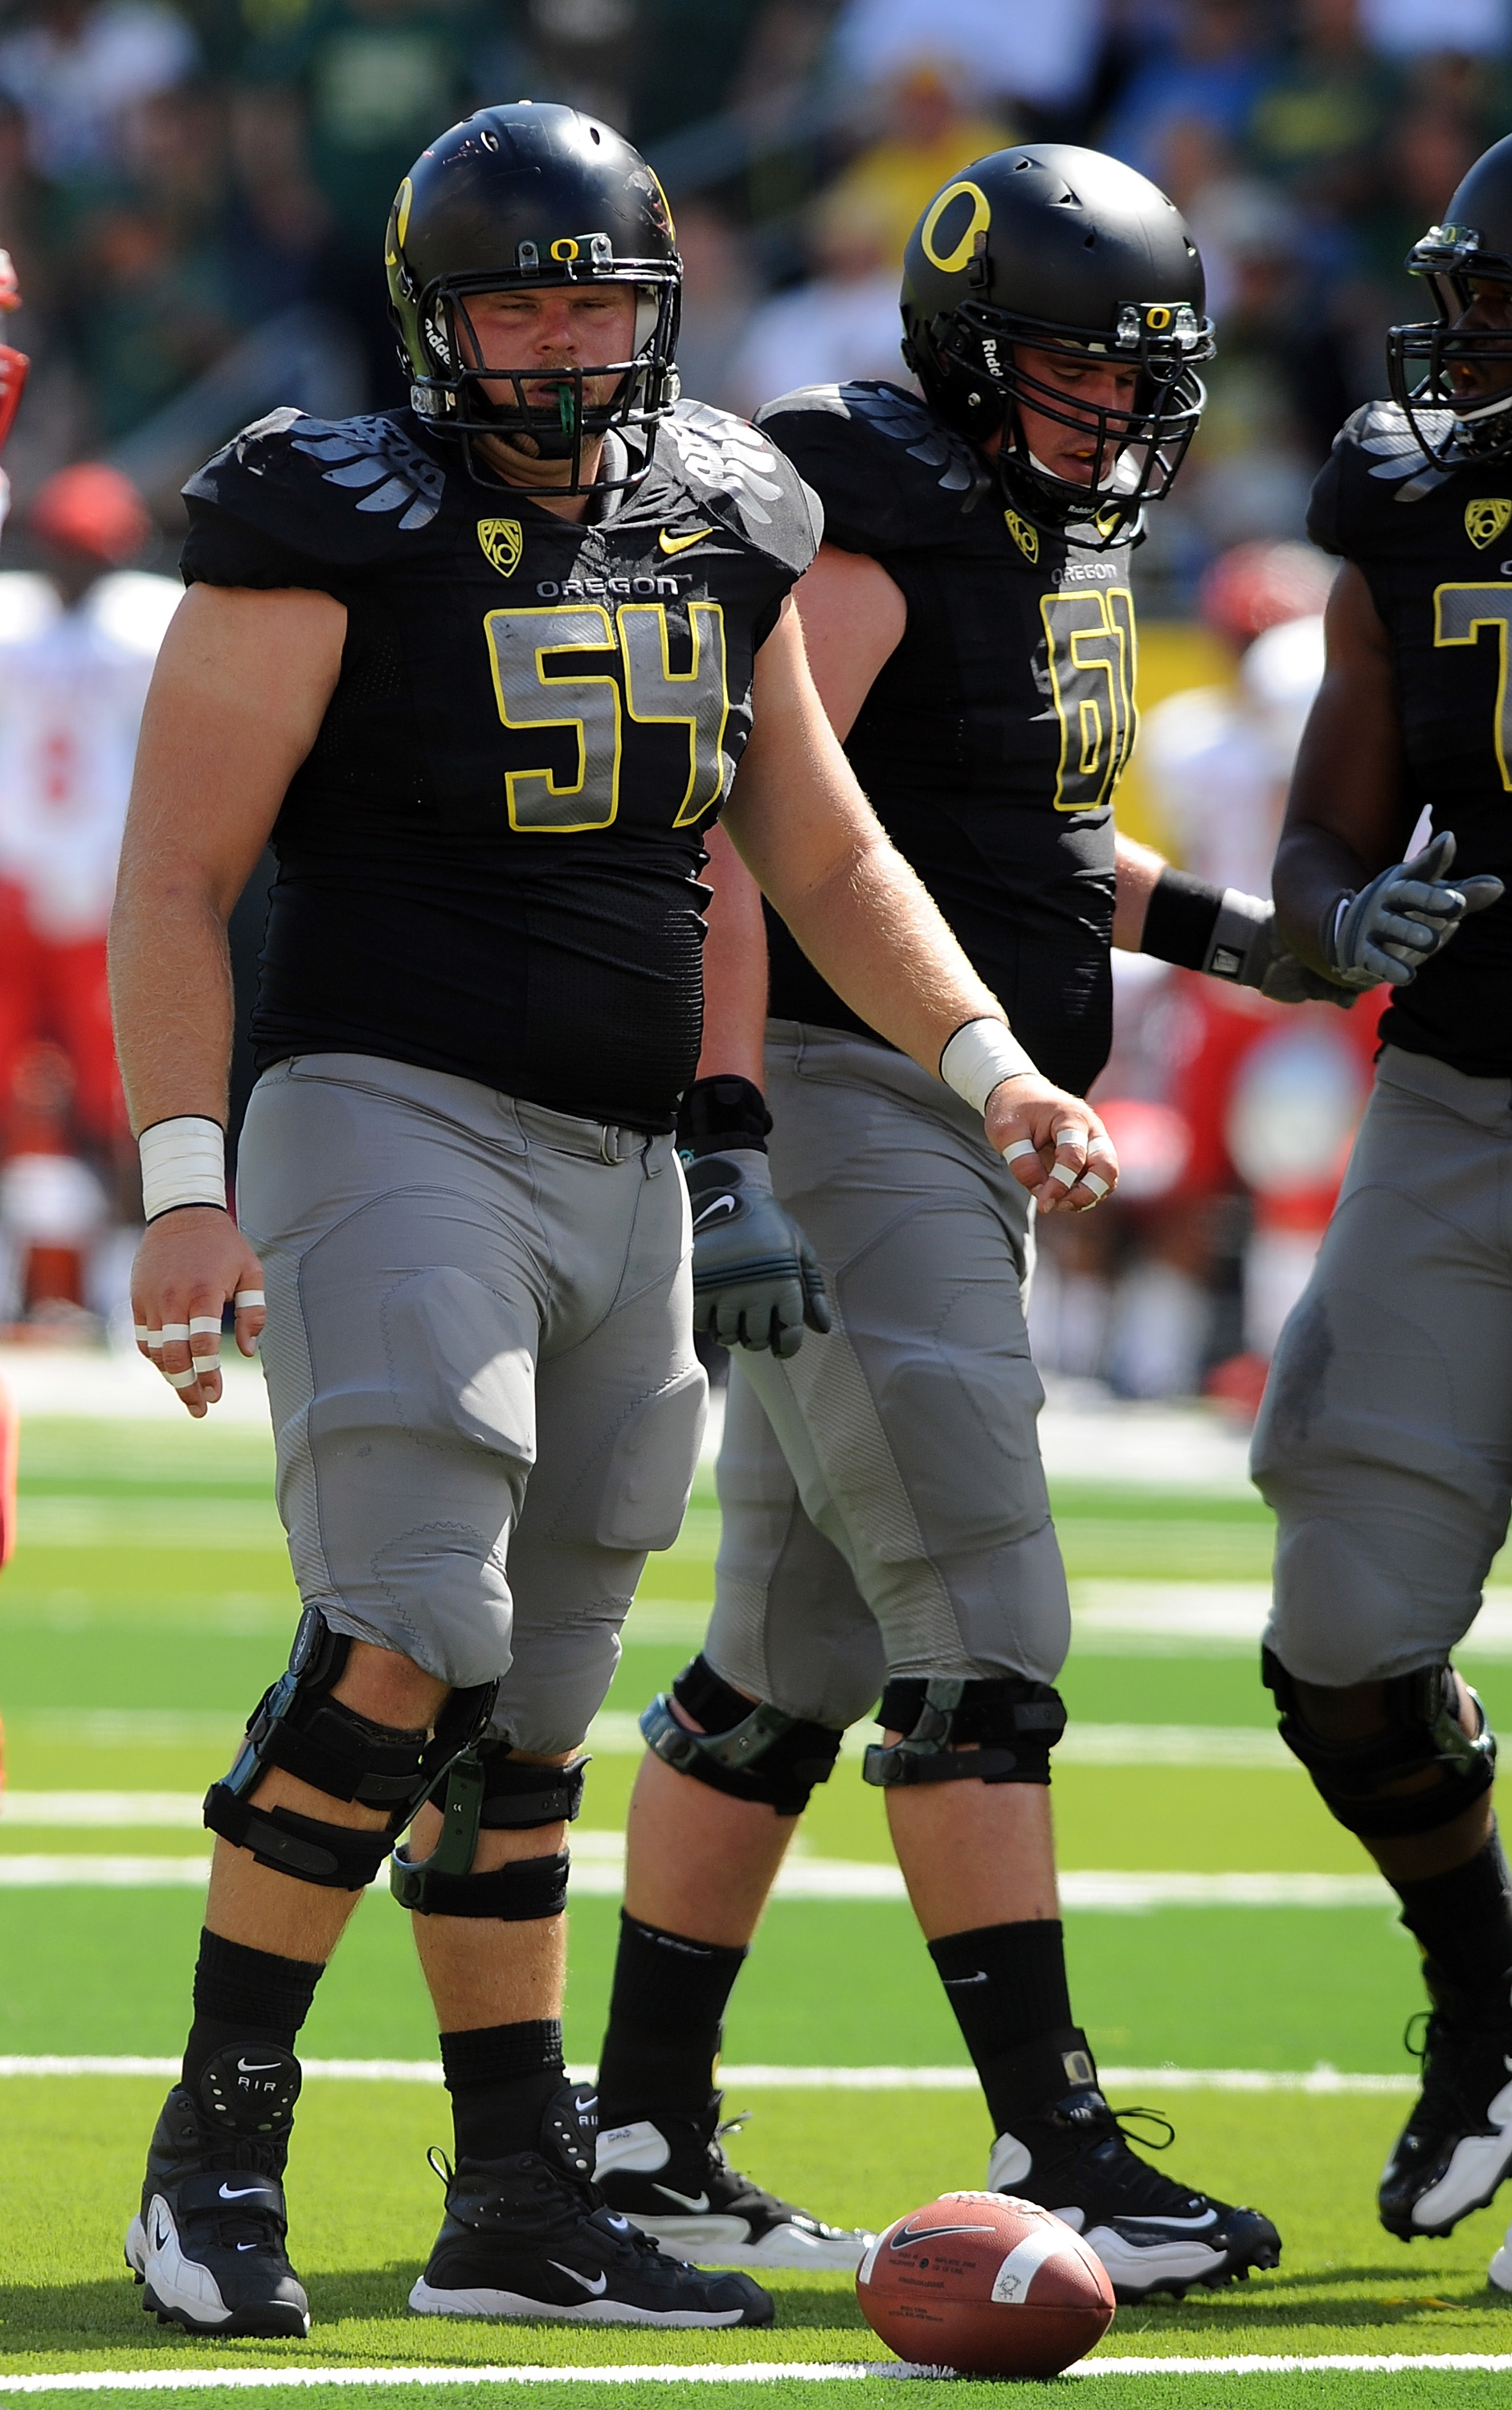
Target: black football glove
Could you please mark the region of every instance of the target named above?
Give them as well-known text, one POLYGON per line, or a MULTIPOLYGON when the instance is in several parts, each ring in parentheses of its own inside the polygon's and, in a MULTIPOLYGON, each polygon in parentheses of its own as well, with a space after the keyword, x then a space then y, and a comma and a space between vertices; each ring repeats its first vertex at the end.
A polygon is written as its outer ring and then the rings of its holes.
POLYGON ((759 1148, 734 1148, 697 1157, 685 1167, 692 1214, 694 1328, 728 1348, 768 1349, 780 1358, 792 1357, 802 1344, 805 1326, 821 1333, 830 1330, 832 1318, 823 1272, 806 1236, 774 1195, 767 1155, 759 1148))
POLYGON ((1330 909, 1322 933, 1323 951, 1337 980, 1359 991, 1387 982, 1403 987, 1451 939, 1463 919, 1497 901, 1504 892, 1503 881, 1488 874, 1447 883, 1456 850, 1454 835, 1445 830, 1410 861, 1389 867, 1358 893, 1344 897, 1330 909))

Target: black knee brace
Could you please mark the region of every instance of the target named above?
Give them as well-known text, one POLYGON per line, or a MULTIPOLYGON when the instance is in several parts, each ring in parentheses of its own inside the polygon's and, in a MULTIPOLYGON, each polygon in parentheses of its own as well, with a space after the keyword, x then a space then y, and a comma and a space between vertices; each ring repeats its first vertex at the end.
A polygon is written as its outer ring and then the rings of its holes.
POLYGON ((1065 1732, 1068 1715, 1058 1693, 1052 1686, 1016 1676, 988 1679, 894 1678, 885 1688, 875 1720, 905 1735, 894 1744, 868 1746, 864 1760, 864 1779, 887 1788, 965 1779, 1049 1785, 1049 1752, 1065 1732))
POLYGON ((515 1862, 482 1874, 471 1872, 479 1832, 484 1829, 536 1829, 578 1818, 588 1756, 560 1766, 523 1763, 513 1757, 506 1742, 490 1738, 454 1758, 435 1790, 443 1825, 435 1850, 424 1861, 396 1854, 390 1863, 390 1887, 400 1904, 419 1913, 531 1921, 563 1912, 570 1859, 567 1854, 515 1862))
POLYGON ((313 1607, 301 1616, 286 1672, 268 1690, 247 1726, 247 1739, 231 1771, 207 1793, 203 1818, 208 1828, 250 1851, 258 1863, 318 1886, 355 1891, 366 1888, 446 1765, 487 1724, 498 1683, 454 1691, 443 1706, 433 1734, 374 1724, 330 1695, 350 1654, 350 1637, 334 1633, 313 1607), (384 1829, 357 1829, 303 1816, 282 1807, 259 1808, 248 1796, 274 1765, 332 1797, 388 1811, 384 1829))
POLYGON ((843 1735, 833 1728, 796 1718, 772 1706, 753 1702, 719 1677, 701 1654, 678 1674, 671 1696, 658 1695, 640 1718, 640 1728, 651 1750, 676 1770, 731 1796, 770 1806, 781 1816, 801 1815, 815 1785, 829 1780, 843 1735), (672 1712, 674 1699, 705 1729, 692 1732, 672 1712))
POLYGON ((1306 1768, 1323 1802, 1340 1823, 1364 1839, 1393 1838, 1434 1831, 1460 1816, 1491 1787, 1497 1747, 1477 1695, 1469 1691, 1478 1718, 1477 1733, 1468 1735, 1459 1720, 1457 1687, 1447 1660, 1383 1682, 1386 1728, 1356 1738, 1328 1738, 1315 1732, 1298 1707, 1294 1681, 1272 1650, 1263 1648, 1261 1676, 1279 1707, 1281 1738, 1306 1768), (1432 1768, 1440 1770, 1439 1782, 1404 1794, 1386 1795, 1388 1786, 1432 1768))

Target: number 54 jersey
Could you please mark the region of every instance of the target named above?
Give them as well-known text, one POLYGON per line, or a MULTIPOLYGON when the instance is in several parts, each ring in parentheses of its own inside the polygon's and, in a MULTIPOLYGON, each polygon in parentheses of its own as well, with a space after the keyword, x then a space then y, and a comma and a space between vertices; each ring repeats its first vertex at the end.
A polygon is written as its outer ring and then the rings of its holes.
POLYGON ((1512 627, 1512 461, 1473 462, 1448 472, 1430 466, 1398 405, 1376 401, 1348 419, 1314 486, 1307 527, 1316 544, 1359 566, 1388 638, 1401 730, 1402 840, 1424 807, 1458 839, 1454 875, 1495 874, 1508 885, 1502 901, 1469 919, 1447 947, 1393 995, 1379 1026, 1384 1042, 1440 1058, 1470 1076, 1512 1076, 1512 677, 1509 674, 1509 631, 1512 627))
MULTIPOLYGON (((918 872, 1040 1067, 1063 1087, 1083 1093, 1105 1063, 1112 1035, 1111 945, 1114 873, 1113 792, 1133 744, 1134 617, 1126 548, 1103 552, 1037 529, 1014 512, 981 454, 948 431, 917 397, 884 383, 807 388, 766 405, 757 422, 821 497, 830 541, 878 560, 905 597, 906 632, 875 680, 845 744, 850 759, 892 839, 918 872)), ((774 1014, 853 1031, 864 1026, 809 965, 780 922, 768 914, 774 1014)))
MULTIPOLYGON (((271 836, 279 863, 252 1029, 260 1069, 298 1053, 360 1052, 440 1068, 565 1113, 664 1131, 697 1063, 702 1021, 703 834, 719 813, 750 730, 753 658, 817 545, 818 505, 782 455, 741 421, 691 403, 661 423, 640 484, 595 497, 587 523, 574 523, 467 471, 459 449, 422 428, 407 411, 329 424, 284 409, 242 433, 187 486, 186 583, 328 592, 348 613, 340 677, 313 749, 290 783, 271 836)), ((610 437, 605 475, 625 474, 624 449, 610 437)))

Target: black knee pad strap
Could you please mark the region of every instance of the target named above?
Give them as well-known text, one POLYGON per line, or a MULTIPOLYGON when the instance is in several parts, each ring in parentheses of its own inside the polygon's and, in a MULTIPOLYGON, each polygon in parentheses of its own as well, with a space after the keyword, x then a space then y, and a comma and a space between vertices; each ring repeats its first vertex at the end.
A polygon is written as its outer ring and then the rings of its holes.
POLYGON ((516 1861, 486 1873, 456 1874, 437 1870, 433 1859, 417 1866, 396 1854, 390 1867, 391 1889, 400 1904, 421 1914, 521 1922, 536 1921, 560 1915, 565 1910, 570 1857, 566 1853, 516 1861))
POLYGON ((894 1678, 885 1688, 876 1720, 904 1735, 897 1743, 867 1747, 863 1778, 871 1784, 890 1787, 966 1779, 1049 1785, 1050 1751, 1065 1732, 1067 1718, 1063 1703, 1054 1687, 1017 1676, 986 1679, 894 1678))
POLYGON ((397 1837, 391 1830, 353 1828, 300 1816, 283 1807, 254 1807, 221 1782, 211 1787, 205 1801, 204 1819, 207 1828, 251 1852, 258 1864, 318 1886, 356 1893, 373 1882, 397 1837))
POLYGON ((752 1702, 719 1677, 700 1654, 676 1677, 671 1696, 659 1695, 643 1713, 639 1725, 652 1751, 676 1770, 728 1795, 769 1806, 778 1814, 794 1817, 805 1810, 813 1788, 831 1777, 843 1735, 831 1727, 796 1718, 768 1704, 752 1702), (673 1712, 674 1699, 705 1729, 692 1732, 673 1712))
MULTIPOLYGON (((589 1757, 582 1757, 562 1767, 516 1762, 505 1742, 491 1737, 456 1755, 431 1795, 443 1817, 442 1832, 429 1857, 393 1859, 390 1888, 402 1905, 421 1913, 496 1915, 516 1919, 559 1913, 565 1901, 565 1857, 562 1861, 562 1901, 558 1907, 529 1909, 441 1903, 483 1896, 469 1887, 493 1881, 495 1877, 470 1872, 481 1829, 535 1829, 577 1818, 589 1757)), ((518 1862, 532 1866, 557 1863, 544 1860, 518 1862)))
POLYGON ((497 1682, 452 1691, 441 1708, 433 1734, 383 1726, 362 1717, 330 1695, 350 1656, 351 1638, 332 1631, 317 1609, 307 1607, 297 1629, 288 1668, 266 1692, 247 1725, 245 1741, 227 1777, 211 1787, 205 1803, 205 1824, 272 1867, 319 1885, 356 1891, 368 1883, 444 1769, 487 1726, 497 1692, 497 1682), (250 1802, 267 1772, 275 1765, 331 1797, 387 1810, 387 1826, 376 1832, 339 1826, 250 1802))
POLYGON ((1316 1733, 1298 1706, 1294 1680, 1272 1649, 1262 1649, 1262 1677, 1280 1708, 1280 1736, 1307 1770, 1323 1802, 1340 1823, 1364 1839, 1389 1839, 1435 1831, 1461 1815, 1489 1791, 1494 1778, 1496 1743, 1476 1693, 1468 1691, 1479 1721, 1476 1735, 1466 1735, 1459 1720, 1457 1688, 1447 1660, 1388 1680, 1382 1685, 1387 1723, 1381 1731, 1353 1738, 1330 1738, 1316 1733), (1437 1768, 1440 1780, 1410 1793, 1391 1794, 1388 1786, 1437 1768))

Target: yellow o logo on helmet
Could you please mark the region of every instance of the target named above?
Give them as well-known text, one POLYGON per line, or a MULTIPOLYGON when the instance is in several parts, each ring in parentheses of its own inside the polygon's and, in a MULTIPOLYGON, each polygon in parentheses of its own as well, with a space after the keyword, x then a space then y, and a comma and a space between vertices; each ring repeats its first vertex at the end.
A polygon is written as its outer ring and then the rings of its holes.
POLYGON ((979 186, 968 181, 958 181, 942 191, 932 204, 923 223, 919 239, 926 258, 945 274, 961 271, 972 255, 977 236, 991 225, 990 201, 979 186), (935 234, 947 209, 962 196, 969 196, 972 203, 970 218, 955 247, 944 256, 935 247, 935 234))
POLYGON ((574 262, 579 255, 579 244, 575 239, 561 238, 553 241, 550 247, 550 257, 559 262, 574 262))
POLYGON ((1148 305, 1145 312, 1145 322, 1148 332, 1162 332, 1170 325, 1173 313, 1171 309, 1165 305, 1148 305))

